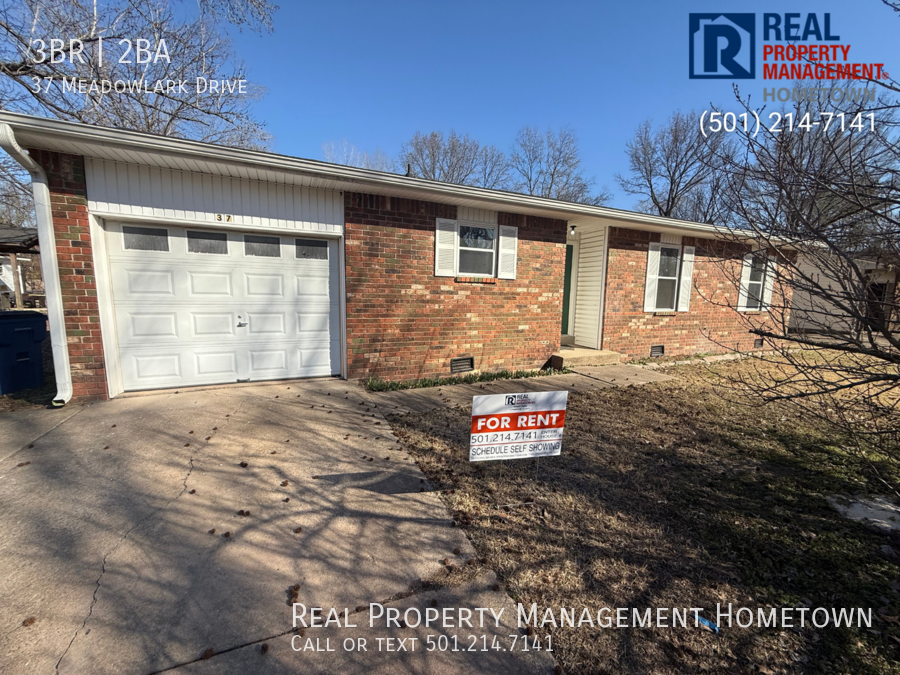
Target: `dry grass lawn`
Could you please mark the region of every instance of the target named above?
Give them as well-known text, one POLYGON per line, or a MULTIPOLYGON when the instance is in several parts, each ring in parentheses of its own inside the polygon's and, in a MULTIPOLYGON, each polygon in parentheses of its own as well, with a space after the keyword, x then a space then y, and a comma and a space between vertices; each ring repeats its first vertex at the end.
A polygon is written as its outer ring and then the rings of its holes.
MULTIPOLYGON (((900 557, 900 541, 840 517, 826 501, 829 495, 877 492, 879 488, 858 460, 837 448, 834 439, 784 406, 743 406, 729 403, 717 393, 708 365, 672 367, 675 382, 570 395, 562 457, 473 464, 468 463, 469 410, 438 410, 428 414, 395 417, 391 421, 401 441, 443 495, 458 524, 464 527, 487 566, 493 568, 515 601, 545 607, 680 607, 706 607, 705 617, 714 621, 716 602, 753 607, 872 607, 872 629, 724 628, 719 635, 698 628, 652 629, 552 628, 555 656, 566 673, 900 673, 900 557), (534 505, 503 507, 524 502, 534 505)), ((741 361, 713 365, 717 372, 750 367, 741 361)))

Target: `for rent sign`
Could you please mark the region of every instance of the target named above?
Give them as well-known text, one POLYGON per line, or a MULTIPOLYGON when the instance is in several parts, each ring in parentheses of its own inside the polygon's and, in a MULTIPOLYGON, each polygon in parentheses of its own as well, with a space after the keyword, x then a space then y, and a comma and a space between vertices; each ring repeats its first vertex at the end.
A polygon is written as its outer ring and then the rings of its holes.
POLYGON ((502 460, 560 455, 568 392, 563 391, 515 394, 504 394, 473 397, 471 426, 470 461, 502 460))

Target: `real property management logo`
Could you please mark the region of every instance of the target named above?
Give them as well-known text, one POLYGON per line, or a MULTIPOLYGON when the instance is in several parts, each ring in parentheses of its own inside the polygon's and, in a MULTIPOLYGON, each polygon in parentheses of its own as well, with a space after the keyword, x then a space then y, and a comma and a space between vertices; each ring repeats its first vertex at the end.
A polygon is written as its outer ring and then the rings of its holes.
POLYGON ((689 17, 690 47, 690 79, 754 79, 756 74, 755 53, 756 30, 754 13, 691 13, 689 17))
MULTIPOLYGON (((841 37, 832 31, 831 13, 768 13, 762 13, 762 79, 767 80, 862 80, 885 79, 889 77, 882 62, 856 62, 851 57, 851 45, 841 41, 841 37)), ((754 79, 756 75, 757 46, 756 13, 690 13, 689 18, 689 58, 691 79, 754 79)))

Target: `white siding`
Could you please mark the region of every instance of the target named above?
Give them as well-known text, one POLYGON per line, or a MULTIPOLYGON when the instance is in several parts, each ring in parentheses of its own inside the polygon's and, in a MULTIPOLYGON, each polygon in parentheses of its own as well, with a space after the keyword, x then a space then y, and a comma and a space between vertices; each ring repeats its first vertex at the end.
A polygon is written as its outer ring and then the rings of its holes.
POLYGON ((580 232, 577 286, 575 302, 575 344, 596 349, 600 349, 606 258, 605 260, 606 240, 608 228, 601 227, 580 232))
POLYGON ((681 245, 682 241, 682 236, 676 234, 660 233, 660 242, 666 244, 670 244, 681 245))
POLYGON ((489 224, 497 224, 498 220, 498 211, 493 211, 473 208, 462 206, 458 206, 457 220, 489 224))
POLYGON ((215 214, 232 215, 233 222, 220 224, 244 228, 270 228, 316 232, 324 234, 341 234, 343 230, 343 196, 337 191, 265 182, 86 158, 86 178, 90 211, 101 215, 163 218, 175 221, 207 222, 211 225, 219 224, 215 214))

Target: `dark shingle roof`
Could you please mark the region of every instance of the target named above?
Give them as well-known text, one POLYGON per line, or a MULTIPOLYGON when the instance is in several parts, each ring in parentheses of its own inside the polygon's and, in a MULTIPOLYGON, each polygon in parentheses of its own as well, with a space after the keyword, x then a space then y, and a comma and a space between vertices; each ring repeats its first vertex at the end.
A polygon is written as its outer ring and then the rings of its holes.
POLYGON ((37 228, 0 227, 0 252, 24 252, 30 249, 34 249, 38 242, 37 228))

